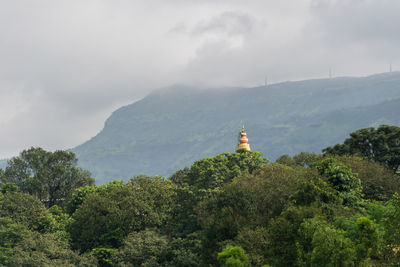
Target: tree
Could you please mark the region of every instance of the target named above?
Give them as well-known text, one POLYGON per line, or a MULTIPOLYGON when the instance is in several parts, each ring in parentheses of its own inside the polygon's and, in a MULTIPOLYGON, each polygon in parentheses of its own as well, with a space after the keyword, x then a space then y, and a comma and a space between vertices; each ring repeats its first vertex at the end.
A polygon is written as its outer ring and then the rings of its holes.
POLYGON ((159 177, 147 177, 142 176, 133 178, 128 184, 112 186, 95 194, 90 194, 86 200, 79 207, 72 216, 74 220, 70 226, 69 231, 71 235, 73 247, 82 251, 88 251, 97 247, 102 247, 117 248, 122 244, 123 240, 130 232, 143 230, 149 227, 160 227, 166 224, 171 215, 171 208, 174 198, 175 191, 172 183, 159 177))
POLYGON ((362 188, 360 179, 357 176, 357 174, 353 173, 350 168, 332 158, 325 158, 318 162, 313 165, 318 171, 322 177, 326 179, 329 184, 338 192, 338 196, 343 200, 344 204, 351 206, 357 206, 361 200, 361 196, 362 188))
POLYGON ((60 241, 58 239, 55 235, 50 233, 42 234, 35 232, 31 232, 25 236, 24 239, 11 249, 10 255, 8 259, 8 266, 98 266, 95 258, 89 255, 85 254, 80 255, 75 251, 68 248, 67 244, 60 241))
POLYGON ((251 261, 251 266, 263 266, 267 261, 266 252, 268 248, 269 244, 268 230, 263 227, 256 227, 255 229, 243 228, 238 234, 233 243, 240 245, 246 252, 248 254, 251 261))
POLYGON ((218 263, 219 261, 221 267, 250 267, 250 261, 248 257, 242 248, 238 246, 232 246, 228 245, 222 252, 218 253, 218 263))
POLYGON ((400 180, 398 176, 394 174, 391 170, 372 160, 364 159, 358 156, 350 155, 346 155, 344 156, 335 156, 334 159, 341 162, 347 166, 351 168, 352 172, 357 173, 362 185, 363 189, 362 193, 364 198, 366 199, 382 201, 382 200, 386 201, 390 199, 395 192, 400 192, 400 180))
POLYGON ((52 228, 53 220, 51 214, 47 211, 42 203, 35 197, 25 193, 15 191, 13 192, 7 192, 3 194, 0 194, 0 217, 7 217, 11 218, 15 222, 21 224, 25 226, 29 229, 34 231, 45 232, 50 232, 52 228))
POLYGON ((70 196, 74 190, 82 186, 94 184, 94 180, 90 177, 90 173, 81 169, 76 166, 77 160, 74 153, 60 150, 53 152, 49 152, 39 148, 32 148, 22 151, 19 157, 15 157, 9 161, 2 178, 3 183, 9 182, 14 183, 18 186, 21 191, 34 195, 49 206, 62 202, 70 196))
POLYGON ((299 166, 306 167, 310 166, 314 163, 318 161, 322 158, 322 155, 320 154, 311 153, 307 152, 302 152, 294 156, 293 157, 294 162, 299 166))
POLYGON ((126 238, 123 245, 118 252, 115 257, 117 262, 126 266, 162 266, 162 264, 167 262, 168 246, 168 239, 164 236, 159 235, 156 231, 152 230, 142 230, 144 231, 130 233, 126 238))
POLYGON ((123 185, 125 183, 122 181, 115 180, 103 185, 99 186, 89 185, 84 186, 79 188, 75 190, 69 199, 66 206, 66 210, 71 216, 75 211, 91 194, 95 194, 109 189, 111 187, 123 185))
POLYGON ((386 246, 388 250, 386 252, 387 256, 394 266, 400 266, 400 256, 399 252, 400 244, 400 197, 396 192, 391 200, 387 202, 387 206, 383 216, 383 223, 385 228, 385 232, 384 239, 386 242, 386 246))
POLYGON ((322 155, 320 154, 311 153, 307 152, 302 152, 298 154, 297 154, 292 157, 288 155, 283 155, 279 157, 276 161, 276 163, 279 163, 285 165, 294 167, 295 166, 307 167, 311 165, 322 158, 322 155))
POLYGON ((16 223, 10 218, 6 217, 0 217, 0 265, 5 266, 9 264, 9 258, 11 255, 12 248, 22 241, 28 232, 27 228, 24 225, 16 223))
POLYGON ((269 247, 267 253, 268 262, 273 266, 294 266, 298 260, 300 251, 298 246, 298 242, 300 239, 300 235, 299 230, 301 225, 305 219, 311 218, 321 213, 319 209, 313 206, 305 207, 290 207, 283 212, 282 215, 271 220, 268 226, 269 247))
POLYGON ((115 262, 113 258, 117 250, 116 249, 108 248, 95 248, 89 253, 92 255, 97 258, 98 266, 103 267, 110 267, 115 266, 115 262))
POLYGON ((288 155, 287 154, 283 155, 278 158, 277 158, 275 162, 280 164, 288 166, 292 166, 292 167, 296 166, 296 162, 288 155))
MULTIPOLYGON (((223 153, 211 158, 206 158, 195 162, 186 173, 180 173, 179 183, 190 185, 197 189, 212 189, 220 187, 232 181, 236 177, 245 173, 252 173, 270 161, 266 158, 262 158, 262 153, 258 152, 242 151, 235 153, 223 153)), ((174 181, 178 181, 175 177, 174 181)))
POLYGON ((311 266, 350 266, 354 264, 355 258, 355 251, 353 242, 345 236, 345 232, 342 230, 338 230, 328 225, 322 225, 317 228, 313 235, 312 239, 312 243, 313 249, 311 257, 311 266))
POLYGON ((258 152, 241 151, 236 153, 224 153, 210 158, 206 158, 195 162, 190 169, 186 168, 177 172, 171 176, 170 180, 177 185, 176 191, 177 197, 174 207, 173 218, 170 222, 170 227, 175 236, 183 237, 200 229, 198 222, 196 211, 196 207, 200 202, 208 199, 218 194, 223 186, 230 183, 236 177, 248 173, 254 173, 267 164, 268 159, 262 158, 262 154, 258 152))
POLYGON ((216 259, 216 252, 221 249, 221 243, 224 241, 234 239, 243 227, 251 227, 256 221, 255 217, 257 210, 253 196, 249 193, 248 188, 242 188, 238 186, 228 185, 212 198, 200 203, 197 209, 199 213, 198 218, 202 229, 201 233, 202 239, 202 253, 205 262, 210 263, 216 259))
POLYGON ((299 253, 298 264, 300 266, 350 266, 354 265, 355 259, 355 252, 354 244, 347 236, 346 230, 338 229, 331 225, 321 216, 315 216, 315 217, 307 219, 302 222, 298 231, 299 237, 297 244, 299 253))
POLYGON ((385 125, 381 125, 376 129, 371 127, 358 130, 350 134, 350 138, 346 139, 343 144, 338 144, 334 146, 323 149, 324 154, 346 155, 347 154, 356 155, 376 161, 393 170, 395 173, 400 170, 400 127, 385 125))

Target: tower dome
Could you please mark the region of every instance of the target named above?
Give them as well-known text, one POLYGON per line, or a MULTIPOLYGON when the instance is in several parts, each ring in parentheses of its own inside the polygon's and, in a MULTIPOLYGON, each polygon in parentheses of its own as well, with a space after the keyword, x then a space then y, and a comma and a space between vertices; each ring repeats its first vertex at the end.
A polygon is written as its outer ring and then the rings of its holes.
POLYGON ((236 151, 244 149, 243 150, 251 151, 250 146, 248 143, 248 140, 247 135, 245 131, 244 125, 243 124, 242 128, 239 133, 238 142, 238 146, 236 151))

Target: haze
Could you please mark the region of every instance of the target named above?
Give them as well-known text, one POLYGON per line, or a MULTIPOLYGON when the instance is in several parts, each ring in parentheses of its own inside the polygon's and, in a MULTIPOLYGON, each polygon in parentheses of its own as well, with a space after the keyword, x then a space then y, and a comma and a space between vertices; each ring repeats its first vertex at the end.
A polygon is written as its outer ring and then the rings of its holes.
POLYGON ((327 77, 331 68, 333 76, 361 76, 388 71, 391 63, 395 71, 400 58, 399 50, 400 44, 400 0, 319 0, 274 1, 266 0, 200 0, 116 0, 58 1, 0 0, 0 158, 10 157, 31 146, 39 146, 50 150, 71 148, 87 140, 101 130, 105 120, 114 109, 139 99, 152 90, 175 84, 185 84, 206 87, 254 86, 262 84, 267 74, 269 82, 327 77))

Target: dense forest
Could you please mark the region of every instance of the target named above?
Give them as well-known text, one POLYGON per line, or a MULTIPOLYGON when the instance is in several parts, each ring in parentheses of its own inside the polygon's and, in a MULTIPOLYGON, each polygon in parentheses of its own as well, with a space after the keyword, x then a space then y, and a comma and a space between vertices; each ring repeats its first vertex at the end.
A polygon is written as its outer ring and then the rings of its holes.
POLYGON ((191 167, 179 170, 169 177, 137 175, 128 181, 114 181, 97 187, 89 172, 77 167, 76 155, 69 151, 48 152, 40 148, 30 148, 10 160, 5 168, 0 170, 1 185, 0 202, 0 265, 9 266, 400 266, 400 127, 383 125, 377 128, 366 128, 355 131, 342 143, 325 148, 321 154, 302 152, 294 156, 282 155, 273 164, 259 152, 241 151, 225 153, 196 161, 191 167))

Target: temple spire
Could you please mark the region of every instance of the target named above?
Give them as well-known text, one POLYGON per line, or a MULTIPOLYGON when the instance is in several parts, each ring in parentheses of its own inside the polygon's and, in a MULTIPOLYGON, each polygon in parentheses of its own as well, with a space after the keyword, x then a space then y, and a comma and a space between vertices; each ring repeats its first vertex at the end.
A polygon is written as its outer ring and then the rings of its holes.
POLYGON ((248 140, 247 135, 245 131, 244 125, 243 124, 242 128, 239 133, 238 142, 238 146, 236 151, 243 150, 251 151, 249 143, 248 145, 248 140))

